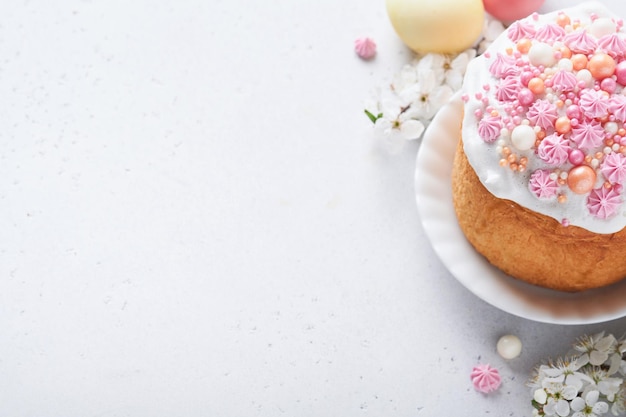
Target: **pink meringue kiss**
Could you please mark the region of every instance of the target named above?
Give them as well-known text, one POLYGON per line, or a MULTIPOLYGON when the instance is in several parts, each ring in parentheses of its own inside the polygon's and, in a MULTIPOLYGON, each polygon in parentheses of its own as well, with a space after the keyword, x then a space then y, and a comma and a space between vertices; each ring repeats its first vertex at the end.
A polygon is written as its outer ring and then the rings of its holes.
POLYGON ((359 57, 365 60, 372 59, 376 54, 376 43, 370 38, 366 37, 362 37, 355 40, 355 51, 359 57))
POLYGON ((485 393, 489 393, 498 389, 501 384, 501 378, 497 369, 493 368, 488 364, 479 364, 473 368, 470 376, 475 389, 480 392, 485 393))

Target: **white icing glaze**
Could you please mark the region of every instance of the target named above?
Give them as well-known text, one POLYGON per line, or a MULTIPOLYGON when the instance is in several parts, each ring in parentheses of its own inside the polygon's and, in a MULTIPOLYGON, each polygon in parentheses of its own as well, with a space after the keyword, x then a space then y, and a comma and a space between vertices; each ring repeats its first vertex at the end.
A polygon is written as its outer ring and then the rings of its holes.
MULTIPOLYGON (((478 134, 478 119, 475 114, 476 110, 485 111, 485 106, 481 100, 475 98, 476 92, 489 99, 489 105, 504 115, 502 104, 495 97, 498 80, 490 74, 489 67, 498 53, 505 55, 507 47, 515 50, 516 44, 510 40, 506 30, 491 46, 487 53, 476 58, 469 64, 463 86, 463 92, 469 99, 465 105, 462 134, 467 158, 485 187, 498 198, 511 200, 527 208, 566 224, 578 226, 596 233, 608 234, 616 232, 626 227, 626 204, 622 204, 617 213, 607 219, 602 219, 592 216, 586 206, 588 196, 575 194, 566 186, 560 188, 560 193, 566 197, 566 203, 559 203, 556 198, 548 199, 539 199, 529 189, 528 182, 532 172, 542 169, 555 169, 537 157, 535 148, 525 150, 515 149, 518 156, 528 158, 527 169, 523 172, 515 172, 509 168, 500 166, 502 146, 515 148, 512 142, 512 134, 505 129, 497 140, 487 144, 478 134)), ((564 12, 574 22, 578 20, 589 28, 592 24, 591 14, 595 14, 598 18, 592 28, 594 32, 603 34, 611 30, 617 30, 621 37, 625 35, 623 27, 616 29, 614 21, 620 19, 600 3, 590 2, 544 15, 529 17, 522 21, 526 24, 531 24, 537 28, 554 22, 559 12, 564 12)), ((588 70, 584 69, 577 73, 578 79, 589 83, 591 75, 588 70)), ((601 187, 606 180, 599 174, 594 187, 601 187)), ((539 60, 551 59, 545 57, 545 52, 540 45, 538 52, 539 60)), ((573 165, 567 161, 562 168, 566 173, 573 165)), ((559 110, 559 116, 565 113, 565 107, 559 110)), ((557 70, 559 65, 557 60, 555 63, 557 70)))

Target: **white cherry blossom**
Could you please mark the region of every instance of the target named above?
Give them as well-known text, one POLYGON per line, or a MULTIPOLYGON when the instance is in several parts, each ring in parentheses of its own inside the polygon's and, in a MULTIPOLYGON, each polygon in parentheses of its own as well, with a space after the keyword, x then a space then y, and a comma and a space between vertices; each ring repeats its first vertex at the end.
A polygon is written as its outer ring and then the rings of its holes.
POLYGON ((609 411, 609 407, 607 403, 599 400, 599 391, 591 391, 582 397, 577 397, 572 400, 570 405, 572 410, 574 411, 572 417, 598 417, 609 411))

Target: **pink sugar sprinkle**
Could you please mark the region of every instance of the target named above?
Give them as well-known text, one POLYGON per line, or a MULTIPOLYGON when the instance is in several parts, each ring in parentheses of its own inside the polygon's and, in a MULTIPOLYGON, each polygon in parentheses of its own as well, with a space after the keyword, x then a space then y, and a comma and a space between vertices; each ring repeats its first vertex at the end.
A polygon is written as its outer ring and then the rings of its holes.
POLYGON ((609 188, 601 187, 591 191, 587 199, 587 207, 592 215, 601 219, 606 219, 616 214, 618 209, 622 204, 620 192, 613 187, 609 188))
POLYGON ((537 149, 537 152, 540 159, 553 166, 557 166, 562 164, 568 160, 569 152, 569 140, 558 134, 554 133, 545 137, 540 143, 537 149))
POLYGON ((605 157, 600 169, 605 178, 612 183, 623 183, 626 179, 626 157, 620 153, 611 153, 605 157))
POLYGON ((467 94, 463 94, 461 97, 462 101, 467 103, 469 100, 469 96, 467 94))
POLYGON ((550 171, 541 169, 543 170, 537 170, 532 173, 528 185, 529 189, 537 198, 544 199, 548 199, 553 197, 557 194, 559 186, 557 181, 550 176, 550 171))
POLYGON ((470 377, 475 389, 480 392, 485 393, 489 393, 498 389, 501 384, 501 378, 497 369, 493 368, 488 364, 481 364, 473 367, 470 377))
POLYGON ((355 39, 354 46, 355 51, 359 57, 365 60, 372 59, 376 54, 376 44, 371 38, 365 37, 355 39))

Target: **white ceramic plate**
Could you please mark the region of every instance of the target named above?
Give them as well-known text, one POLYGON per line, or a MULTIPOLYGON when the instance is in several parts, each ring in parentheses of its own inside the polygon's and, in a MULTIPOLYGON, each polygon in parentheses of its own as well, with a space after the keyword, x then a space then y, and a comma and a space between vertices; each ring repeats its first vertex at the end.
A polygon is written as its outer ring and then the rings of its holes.
POLYGON ((535 321, 567 325, 598 323, 626 316, 626 280, 606 288, 576 293, 565 293, 539 288, 511 278, 489 263, 468 243, 458 225, 452 203, 451 174, 454 152, 458 142, 462 113, 462 102, 458 93, 450 103, 440 110, 425 133, 417 159, 415 178, 417 204, 424 229, 435 251, 453 276, 470 291, 483 300, 506 312, 535 321))

